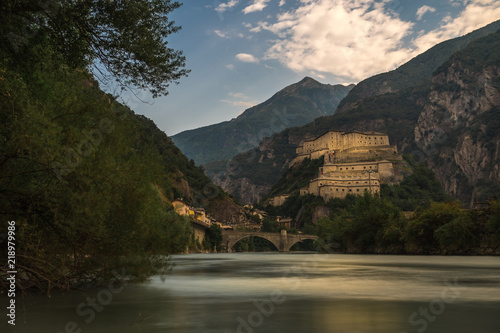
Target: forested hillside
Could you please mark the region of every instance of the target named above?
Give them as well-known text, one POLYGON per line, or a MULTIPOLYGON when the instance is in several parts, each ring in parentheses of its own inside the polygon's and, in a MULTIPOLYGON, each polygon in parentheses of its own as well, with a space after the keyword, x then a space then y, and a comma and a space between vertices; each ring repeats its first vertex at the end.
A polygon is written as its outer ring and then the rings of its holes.
MULTIPOLYGON (((170 139, 145 117, 136 115, 113 96, 102 92, 96 77, 106 71, 125 89, 132 87, 147 89, 154 95, 166 94, 168 85, 187 73, 181 53, 170 49, 161 41, 178 28, 169 23, 167 14, 178 7, 178 3, 141 1, 129 2, 87 1, 59 4, 47 9, 40 3, 29 1, 3 1, 0 7, 0 184, 0 227, 6 231, 8 221, 15 221, 16 266, 18 273, 16 283, 20 289, 35 287, 48 291, 52 288, 70 288, 77 284, 103 281, 116 270, 140 280, 167 268, 162 255, 184 251, 193 244, 192 229, 188 220, 174 213, 170 201, 179 196, 196 205, 209 205, 211 200, 223 200, 226 196, 190 161, 173 144, 170 139)), ((7 245, 3 236, 1 250, 6 259, 7 245)), ((2 278, 9 269, 2 265, 0 272, 2 278)))

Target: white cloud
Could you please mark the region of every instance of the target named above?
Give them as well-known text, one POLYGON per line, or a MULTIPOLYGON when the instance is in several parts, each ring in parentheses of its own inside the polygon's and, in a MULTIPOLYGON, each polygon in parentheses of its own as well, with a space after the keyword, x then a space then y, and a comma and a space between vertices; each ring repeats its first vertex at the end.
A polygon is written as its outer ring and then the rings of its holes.
POLYGON ((234 70, 235 68, 236 67, 232 64, 227 64, 225 67, 231 70, 234 70))
POLYGON ((266 59, 276 59, 295 71, 312 70, 360 80, 375 73, 392 69, 407 59, 409 50, 401 49, 401 41, 410 31, 413 25, 389 14, 384 9, 384 3, 362 0, 349 1, 345 0, 334 1, 330 0, 321 0, 313 2, 308 1, 294 11, 278 15, 278 21, 272 24, 259 22, 258 28, 268 30, 278 35, 279 39, 270 47, 266 54, 266 59))
POLYGON ((271 41, 263 59, 275 59, 296 72, 311 71, 332 74, 349 81, 357 81, 379 73, 391 70, 395 68, 440 42, 468 33, 500 18, 500 0, 468 0, 467 5, 457 18, 449 18, 441 22, 441 27, 431 31, 418 33, 414 31, 415 23, 403 21, 398 15, 388 9, 389 1, 357 0, 301 0, 299 8, 278 15, 275 22, 258 22, 255 26, 247 27, 254 33, 264 30, 270 31, 276 35, 276 39, 271 41), (410 36, 414 37, 408 44, 407 40, 410 36))
POLYGON ((227 34, 219 30, 214 30, 214 33, 218 36, 222 38, 228 38, 227 34))
POLYGON ((425 5, 421 7, 420 7, 417 12, 416 15, 417 19, 420 20, 421 20, 424 15, 428 12, 435 12, 436 10, 435 8, 425 5))
POLYGON ((252 100, 249 99, 251 98, 242 93, 233 92, 229 92, 228 94, 231 99, 224 99, 220 101, 222 102, 233 105, 234 106, 243 107, 247 107, 245 108, 251 107, 257 104, 259 102, 252 100))
POLYGON ((257 63, 260 61, 256 57, 250 54, 242 53, 238 54, 236 56, 237 59, 243 62, 252 63, 257 63))
POLYGON ((244 8, 243 11, 244 14, 247 14, 258 11, 262 11, 263 9, 267 7, 267 5, 270 0, 254 0, 254 2, 250 5, 244 8))
POLYGON ((221 12, 221 13, 236 6, 238 4, 239 0, 230 0, 230 1, 226 3, 222 3, 218 5, 215 9, 217 12, 221 12))
POLYGON ((222 99, 224 100, 219 100, 222 102, 233 105, 233 106, 244 107, 248 108, 256 105, 257 103, 258 102, 244 101, 238 101, 230 100, 222 99))
POLYGON ((281 7, 281 6, 285 5, 286 1, 285 3, 285 0, 280 0, 279 6, 281 7))
POLYGON ((423 52, 435 45, 446 40, 464 35, 480 28, 499 19, 500 17, 500 2, 496 0, 472 0, 463 10, 458 17, 454 18, 446 17, 442 22, 442 26, 419 37, 413 42, 419 53, 423 52))

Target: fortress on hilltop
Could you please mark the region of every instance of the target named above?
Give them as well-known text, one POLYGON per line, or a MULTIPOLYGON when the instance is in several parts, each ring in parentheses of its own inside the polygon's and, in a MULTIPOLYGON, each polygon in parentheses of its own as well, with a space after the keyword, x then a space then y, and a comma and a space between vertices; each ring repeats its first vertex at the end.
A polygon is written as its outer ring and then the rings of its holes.
MULTIPOLYGON (((331 130, 314 139, 306 140, 296 148, 297 157, 291 162, 291 166, 300 163, 306 158, 317 159, 324 155, 324 165, 319 170, 319 175, 310 181, 309 185, 299 190, 301 195, 314 194, 328 200, 332 198, 345 198, 348 194, 361 195, 366 191, 374 194, 380 192, 380 183, 389 182, 394 178, 393 164, 387 159, 400 159, 396 146, 391 146, 387 134, 375 132, 364 132, 356 131, 348 132, 331 130)), ((281 195, 272 199, 271 204, 276 205, 283 204, 288 195, 281 195)))
POLYGON ((337 159, 348 158, 354 159, 365 158, 369 155, 387 156, 388 155, 397 154, 397 147, 389 145, 389 139, 387 134, 375 132, 364 132, 356 131, 348 132, 331 130, 314 139, 306 140, 296 148, 297 156, 292 163, 300 162, 306 158, 315 159, 319 158, 327 153, 333 158, 337 159))

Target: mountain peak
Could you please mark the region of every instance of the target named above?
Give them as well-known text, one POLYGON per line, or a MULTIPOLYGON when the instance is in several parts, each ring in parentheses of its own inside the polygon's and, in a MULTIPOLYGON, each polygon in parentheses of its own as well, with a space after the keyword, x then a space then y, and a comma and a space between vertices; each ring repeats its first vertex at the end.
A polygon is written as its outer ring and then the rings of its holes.
POLYGON ((310 77, 307 76, 302 79, 302 80, 298 82, 299 84, 310 83, 319 83, 319 82, 310 77))

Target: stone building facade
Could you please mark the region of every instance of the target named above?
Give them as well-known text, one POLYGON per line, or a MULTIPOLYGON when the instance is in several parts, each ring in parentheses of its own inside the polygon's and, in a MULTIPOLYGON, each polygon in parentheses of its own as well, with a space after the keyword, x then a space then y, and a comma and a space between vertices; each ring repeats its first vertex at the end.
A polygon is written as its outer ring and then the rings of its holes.
POLYGON ((335 198, 345 198, 348 194, 361 195, 366 191, 375 194, 380 192, 380 186, 384 177, 392 177, 392 163, 388 161, 379 161, 377 162, 365 162, 342 164, 325 163, 321 169, 319 176, 311 181, 308 186, 300 190, 301 195, 312 194, 323 197, 325 201, 335 198))
MULTIPOLYGON (((300 195, 314 194, 328 200, 334 198, 345 198, 348 194, 361 195, 366 191, 373 194, 379 193, 381 184, 385 182, 392 182, 394 175, 393 163, 386 159, 401 159, 397 152, 397 147, 390 145, 388 135, 376 132, 359 132, 329 131, 314 139, 305 141, 296 148, 297 156, 291 163, 292 166, 306 158, 317 159, 324 155, 324 164, 319 170, 319 175, 306 186, 300 190, 300 195)), ((288 195, 282 195, 273 198, 271 202, 275 206, 283 204, 288 195)))
POLYGON ((322 197, 326 200, 334 198, 345 198, 348 194, 361 195, 366 191, 374 194, 380 192, 380 184, 394 176, 393 164, 384 158, 393 158, 397 153, 397 147, 390 145, 388 136, 382 133, 372 132, 357 132, 330 131, 312 140, 307 140, 296 148, 298 161, 308 158, 314 159, 324 156, 324 164, 319 171, 319 176, 311 181, 308 186, 300 190, 301 195, 313 194, 322 197))
POLYGON ((363 132, 355 131, 351 132, 337 131, 329 131, 314 139, 306 140, 296 148, 297 157, 292 161, 292 165, 305 159, 305 158, 316 159, 328 153, 330 158, 343 159, 347 158, 352 159, 367 157, 367 155, 380 156, 388 157, 391 154, 397 154, 397 146, 390 146, 388 135, 383 133, 373 132, 363 132))

